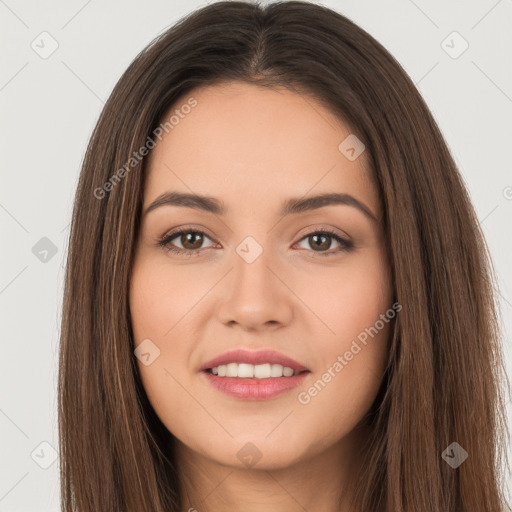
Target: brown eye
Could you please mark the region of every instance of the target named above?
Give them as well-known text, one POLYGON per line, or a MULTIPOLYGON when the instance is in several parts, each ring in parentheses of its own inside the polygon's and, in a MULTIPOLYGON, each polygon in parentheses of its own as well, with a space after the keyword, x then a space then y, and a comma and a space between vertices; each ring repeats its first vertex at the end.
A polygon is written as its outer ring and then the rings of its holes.
POLYGON ((311 235, 307 238, 310 240, 310 245, 313 247, 323 250, 327 250, 329 249, 331 244, 330 242, 330 238, 333 238, 332 237, 321 234, 313 234, 315 235, 311 235))
POLYGON ((329 256, 334 255, 340 252, 351 250, 354 246, 353 242, 343 238, 336 233, 327 230, 311 232, 300 240, 306 240, 308 246, 321 256, 329 256), (336 250, 327 252, 330 249, 333 239, 340 245, 336 250))
POLYGON ((205 239, 211 240, 206 234, 201 231, 189 229, 180 229, 161 239, 158 243, 160 246, 169 251, 177 254, 190 256, 198 254, 203 249, 202 245, 205 239), (176 246, 176 242, 181 245, 176 246), (171 241, 176 240, 175 243, 171 241))
POLYGON ((200 249, 203 242, 203 235, 199 232, 188 232, 181 234, 179 239, 184 248, 191 250, 196 250, 200 249))

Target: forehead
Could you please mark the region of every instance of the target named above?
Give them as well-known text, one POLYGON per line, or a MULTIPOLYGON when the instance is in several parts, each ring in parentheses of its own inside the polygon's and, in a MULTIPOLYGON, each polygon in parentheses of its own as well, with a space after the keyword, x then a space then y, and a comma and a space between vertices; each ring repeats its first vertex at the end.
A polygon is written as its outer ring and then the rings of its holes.
POLYGON ((237 202, 241 207, 258 203, 258 198, 265 198, 265 205, 275 197, 280 203, 283 198, 323 192, 342 192, 356 195, 376 212, 378 197, 370 177, 365 152, 351 162, 339 148, 341 142, 353 135, 349 126, 311 97, 282 88, 277 89, 236 82, 198 88, 178 100, 163 118, 163 124, 173 116, 172 128, 167 130, 150 153, 146 172, 145 205, 161 193, 172 190, 204 194, 225 198, 226 203, 237 202), (193 108, 182 108, 190 104, 196 104, 193 108), (253 197, 256 203, 248 201, 253 197))

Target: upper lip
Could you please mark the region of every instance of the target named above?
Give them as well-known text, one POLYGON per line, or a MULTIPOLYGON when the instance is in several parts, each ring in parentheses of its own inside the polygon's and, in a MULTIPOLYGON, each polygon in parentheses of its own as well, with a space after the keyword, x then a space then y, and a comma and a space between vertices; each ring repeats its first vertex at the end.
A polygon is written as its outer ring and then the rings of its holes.
POLYGON ((202 365, 201 370, 207 370, 217 366, 235 362, 238 363, 245 363, 255 365, 267 363, 274 364, 281 364, 282 366, 289 367, 296 371, 308 370, 308 368, 289 357, 283 354, 273 350, 248 351, 243 349, 235 349, 224 353, 218 356, 202 365))

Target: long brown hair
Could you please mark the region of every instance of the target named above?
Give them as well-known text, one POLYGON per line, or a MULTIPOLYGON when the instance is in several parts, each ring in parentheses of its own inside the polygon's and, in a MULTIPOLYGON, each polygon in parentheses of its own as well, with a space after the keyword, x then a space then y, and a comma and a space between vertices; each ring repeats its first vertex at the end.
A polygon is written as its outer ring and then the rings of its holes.
POLYGON ((380 43, 346 17, 323 6, 301 1, 278 2, 264 7, 247 2, 222 1, 194 11, 156 39, 138 55, 120 79, 104 107, 87 149, 77 188, 70 233, 62 317, 58 392, 62 511, 176 511, 181 508, 180 483, 172 447, 172 437, 150 406, 137 371, 128 298, 130 275, 139 226, 147 158, 139 156, 172 105, 196 87, 236 80, 267 87, 282 86, 318 100, 347 124, 367 148, 373 178, 382 200, 386 240, 396 299, 402 306, 393 331, 387 371, 378 395, 365 419, 372 428, 364 454, 365 478, 358 481, 355 510, 389 512, 495 512, 507 510, 500 477, 507 431, 502 384, 505 380, 492 261, 466 188, 433 116, 405 71, 380 43), (454 469, 442 454, 455 441, 468 453, 468 459, 454 469))

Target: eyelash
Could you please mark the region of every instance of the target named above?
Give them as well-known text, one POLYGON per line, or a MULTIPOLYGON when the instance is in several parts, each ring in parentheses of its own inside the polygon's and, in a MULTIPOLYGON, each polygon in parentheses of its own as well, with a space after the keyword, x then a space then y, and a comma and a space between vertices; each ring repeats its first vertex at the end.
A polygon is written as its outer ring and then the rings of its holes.
MULTIPOLYGON (((162 247, 163 249, 175 254, 187 257, 197 256, 203 249, 190 250, 177 248, 170 245, 170 241, 180 235, 192 233, 204 235, 208 238, 211 239, 206 233, 200 230, 185 227, 177 230, 167 235, 158 240, 158 246, 162 247)), ((341 237, 336 232, 327 229, 310 232, 303 236, 299 241, 316 234, 327 235, 333 238, 342 246, 333 252, 315 251, 320 257, 325 257, 337 255, 341 252, 348 252, 354 248, 354 243, 341 237)))

